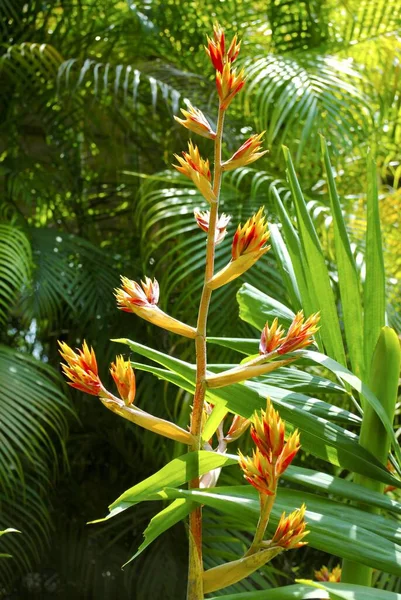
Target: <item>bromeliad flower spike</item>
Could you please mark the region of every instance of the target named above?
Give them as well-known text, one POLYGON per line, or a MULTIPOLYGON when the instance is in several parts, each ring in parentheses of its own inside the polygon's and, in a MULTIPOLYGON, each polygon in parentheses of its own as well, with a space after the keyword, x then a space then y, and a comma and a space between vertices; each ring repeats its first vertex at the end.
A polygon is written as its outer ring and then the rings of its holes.
MULTIPOLYGON (((296 357, 282 355, 309 344, 317 324, 317 316, 304 320, 302 314, 297 315, 286 334, 276 320, 264 328, 260 343, 260 355, 246 363, 219 374, 212 374, 207 368, 207 349, 206 340, 209 306, 213 290, 228 284, 251 268, 269 249, 269 232, 263 206, 242 225, 238 224, 232 238, 230 262, 220 271, 215 273, 215 249, 229 231, 230 218, 219 211, 220 190, 223 173, 252 163, 266 154, 262 147, 262 133, 251 135, 229 159, 223 160, 222 145, 225 113, 245 84, 245 72, 232 67, 241 49, 236 36, 228 43, 222 28, 217 24, 207 43, 206 52, 215 71, 216 87, 217 119, 209 118, 190 104, 182 113, 184 118, 176 118, 177 122, 192 133, 210 140, 214 148, 213 170, 208 157, 202 157, 196 144, 189 140, 188 150, 176 156, 176 169, 192 181, 208 204, 208 210, 196 209, 194 214, 197 224, 206 235, 206 249, 204 279, 195 328, 176 319, 158 307, 160 292, 157 280, 146 277, 139 283, 123 276, 120 287, 114 291, 118 309, 145 320, 170 333, 195 341, 196 368, 172 357, 161 363, 168 373, 170 359, 185 365, 185 390, 194 392, 188 430, 138 408, 136 378, 129 359, 118 356, 109 369, 119 395, 109 392, 99 377, 95 352, 85 344, 75 352, 65 343, 60 344, 64 361, 63 370, 72 387, 98 397, 104 406, 119 416, 162 436, 187 445, 190 453, 199 453, 195 456, 198 466, 200 454, 214 453, 218 463, 217 468, 210 467, 209 472, 193 471, 188 490, 206 489, 217 484, 227 444, 239 440, 251 424, 251 419, 235 414, 226 419, 227 413, 215 413, 211 398, 205 397, 213 388, 222 387, 263 374, 294 361, 296 357)), ((189 563, 187 600, 203 600, 205 593, 223 588, 244 578, 285 550, 301 546, 305 535, 304 508, 282 517, 273 539, 264 539, 270 513, 275 501, 279 479, 299 451, 299 435, 296 430, 286 437, 285 424, 269 401, 266 409, 252 418, 251 434, 255 447, 250 457, 239 454, 239 465, 247 481, 258 491, 260 503, 260 516, 253 541, 245 554, 235 561, 204 571, 202 552, 202 510, 200 502, 191 511, 189 517, 189 563)), ((146 356, 167 356, 142 345, 146 356)), ((158 373, 163 377, 164 369, 158 369, 158 373)), ((131 342, 133 349, 139 345, 131 342)))

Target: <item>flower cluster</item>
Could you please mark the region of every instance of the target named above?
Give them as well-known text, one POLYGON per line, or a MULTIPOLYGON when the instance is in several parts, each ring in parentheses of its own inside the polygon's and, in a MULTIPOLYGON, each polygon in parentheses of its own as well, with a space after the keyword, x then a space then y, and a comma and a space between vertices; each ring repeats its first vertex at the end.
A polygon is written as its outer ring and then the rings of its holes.
POLYGON ((327 566, 322 566, 320 570, 314 570, 314 574, 317 581, 336 583, 340 583, 341 579, 342 570, 339 564, 336 567, 331 570, 329 570, 327 566))
POLYGON ((180 109, 185 118, 186 119, 181 119, 175 116, 174 119, 183 126, 189 130, 202 136, 211 139, 215 139, 216 135, 212 128, 210 124, 202 112, 202 111, 196 108, 189 104, 188 110, 180 109))
POLYGON ((216 71, 222 73, 225 64, 234 62, 238 55, 240 50, 241 42, 237 42, 237 36, 235 35, 226 53, 226 44, 224 30, 217 24, 214 26, 213 39, 210 39, 207 35, 208 45, 205 49, 216 71))
POLYGON ((271 541, 272 545, 279 546, 286 550, 298 548, 308 543, 301 540, 309 533, 306 529, 306 524, 304 519, 306 507, 304 503, 301 508, 294 511, 287 516, 284 511, 281 516, 280 520, 275 533, 271 541))
POLYGON ((103 386, 98 374, 98 368, 95 354, 93 348, 89 348, 85 340, 82 347, 75 352, 64 342, 59 342, 61 356, 65 360, 67 364, 62 364, 62 368, 65 376, 69 379, 68 384, 72 387, 89 394, 98 396, 100 392, 104 390, 103 386))
POLYGON ((121 276, 122 288, 115 289, 115 294, 117 302, 118 308, 126 312, 137 312, 138 308, 143 307, 148 307, 156 306, 159 300, 159 285, 155 278, 152 280, 146 276, 140 285, 136 282, 129 279, 127 277, 121 276))
POLYGON ((264 215, 264 209, 262 206, 258 212, 248 219, 243 227, 239 224, 233 239, 232 246, 232 259, 236 260, 245 255, 251 255, 255 258, 254 262, 270 249, 270 246, 265 245, 271 235, 267 228, 266 219, 264 215))
POLYGON ((126 405, 130 405, 134 402, 136 391, 136 384, 135 375, 130 362, 124 360, 123 356, 116 356, 116 363, 111 363, 110 372, 118 390, 120 396, 124 401, 126 405))
POLYGON ((262 134, 254 134, 235 152, 231 158, 222 165, 224 171, 228 171, 236 168, 245 166, 250 164, 262 157, 268 151, 260 151, 262 143, 262 138, 265 132, 260 133, 262 134))
POLYGON ((216 289, 238 277, 246 271, 262 257, 270 248, 266 243, 270 236, 264 214, 264 209, 262 206, 258 212, 248 219, 243 227, 239 225, 233 239, 231 252, 232 256, 231 261, 208 282, 208 286, 212 289, 216 289))
POLYGON ((205 160, 201 158, 198 148, 189 141, 188 144, 188 152, 182 152, 182 157, 174 155, 180 165, 173 165, 178 171, 193 181, 196 186, 204 197, 209 203, 216 201, 216 197, 213 191, 211 183, 211 175, 208 158, 205 160))
POLYGON ((303 311, 299 311, 295 316, 285 336, 282 326, 278 326, 278 321, 276 317, 271 325, 267 322, 262 331, 259 347, 260 355, 269 354, 275 351, 280 355, 284 354, 309 346, 312 342, 313 335, 319 330, 318 324, 320 319, 320 313, 313 314, 305 320, 304 318, 303 311))
POLYGON ((274 495, 276 491, 278 480, 293 460, 300 447, 298 430, 295 430, 285 442, 285 425, 268 398, 266 411, 262 410, 260 416, 255 413, 251 430, 251 435, 256 447, 251 457, 244 457, 240 452, 240 465, 244 472, 244 478, 263 494, 274 495))
POLYGON ((152 280, 146 276, 140 284, 123 276, 121 277, 122 287, 115 290, 115 295, 117 302, 118 308, 126 312, 131 312, 152 323, 169 331, 191 338, 196 337, 196 330, 188 325, 178 320, 163 312, 157 305, 159 298, 159 285, 156 279, 152 280))

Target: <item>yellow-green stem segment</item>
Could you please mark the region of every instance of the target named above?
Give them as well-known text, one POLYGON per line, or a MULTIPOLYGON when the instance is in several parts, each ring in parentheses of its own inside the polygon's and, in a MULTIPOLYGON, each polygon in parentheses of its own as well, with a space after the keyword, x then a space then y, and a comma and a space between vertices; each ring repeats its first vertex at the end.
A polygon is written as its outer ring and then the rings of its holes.
MULTIPOLYGON (((401 353, 399 340, 394 330, 388 327, 382 327, 374 352, 370 371, 369 384, 370 388, 375 394, 385 410, 391 422, 393 422, 401 363, 401 353)), ((360 445, 367 449, 381 462, 386 466, 390 447, 390 439, 381 421, 371 406, 366 401, 359 441, 360 445)), ((341 583, 348 583, 367 586, 372 586, 372 568, 349 560, 343 560, 341 583)), ((384 484, 361 475, 355 473, 354 482, 364 486, 376 492, 384 493, 384 484)), ((364 506, 365 510, 374 513, 379 512, 378 508, 364 506)))
MULTIPOLYGON (((215 236, 222 171, 221 164, 221 151, 224 115, 224 110, 219 106, 214 152, 214 168, 213 191, 217 200, 211 203, 208 234, 207 238, 205 276, 203 289, 200 301, 195 341, 196 353, 196 383, 191 422, 191 432, 195 440, 189 451, 197 451, 201 449, 201 434, 202 418, 206 387, 207 352, 206 347, 206 333, 208 312, 212 290, 207 287, 207 282, 213 277, 214 271, 215 245, 215 236)), ((203 589, 202 530, 202 510, 200 506, 190 513, 189 522, 189 562, 188 577, 187 600, 203 600, 204 596, 203 589)), ((199 487, 199 479, 197 478, 188 483, 190 489, 199 487)))
POLYGON ((250 547, 244 556, 249 556, 259 551, 261 547, 261 543, 263 539, 269 520, 270 516, 276 497, 276 493, 272 494, 274 495, 269 496, 264 494, 260 494, 260 514, 254 538, 250 547))

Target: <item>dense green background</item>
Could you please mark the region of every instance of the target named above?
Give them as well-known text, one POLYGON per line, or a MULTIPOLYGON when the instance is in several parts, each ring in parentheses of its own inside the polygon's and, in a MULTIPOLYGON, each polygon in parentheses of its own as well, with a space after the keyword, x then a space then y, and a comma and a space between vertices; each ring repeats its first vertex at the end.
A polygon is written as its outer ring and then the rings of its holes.
MULTIPOLYGON (((243 40, 240 62, 249 76, 244 93, 234 101, 227 120, 225 153, 236 149, 251 132, 266 130, 267 155, 253 168, 226 174, 222 194, 223 211, 232 215, 234 225, 264 203, 271 221, 278 222, 269 187, 274 181, 288 210, 292 211, 280 145, 288 145, 329 261, 333 260, 330 206, 321 167, 319 132, 326 135, 358 265, 363 264, 365 219, 366 155, 369 146, 378 159, 391 321, 400 331, 399 304, 401 262, 399 224, 401 205, 401 71, 400 4, 394 0, 226 1, 151 1, 147 2, 0 0, 0 341, 1 429, 0 466, 1 502, 0 529, 13 525, 24 533, 1 537, 2 548, 16 557, 0 562, 0 586, 18 598, 182 598, 186 566, 185 529, 177 525, 123 572, 119 568, 142 541, 142 532, 155 508, 146 504, 106 525, 84 526, 87 521, 105 514, 107 505, 121 492, 181 453, 174 445, 124 423, 105 411, 94 398, 72 393, 58 376, 57 338, 76 346, 84 337, 95 347, 105 379, 109 362, 121 349, 108 340, 125 335, 188 359, 193 348, 116 310, 113 292, 121 273, 135 280, 145 274, 160 280, 162 307, 193 325, 202 281, 203 234, 197 229, 191 211, 203 202, 195 190, 169 166, 174 152, 183 150, 189 135, 172 120, 188 98, 215 122, 216 108, 213 74, 202 46, 217 18, 230 35, 237 30, 243 40)), ((138 405, 186 426, 191 398, 141 373, 138 377, 138 405)), ((243 279, 214 296, 210 325, 212 335, 247 335, 251 328, 238 320, 235 293, 243 279)), ((295 572, 307 577, 328 558, 306 548, 275 563, 254 585, 291 582, 295 572)), ((246 280, 285 303, 288 298, 272 252, 246 276, 246 280)), ((211 557, 234 555, 241 540, 227 528, 222 533, 218 519, 209 512, 207 550, 211 557)), ((227 241, 217 262, 223 265, 230 249, 227 241)), ((209 141, 199 142, 205 157, 212 150, 209 141)), ((221 351, 211 357, 222 362, 221 351)))

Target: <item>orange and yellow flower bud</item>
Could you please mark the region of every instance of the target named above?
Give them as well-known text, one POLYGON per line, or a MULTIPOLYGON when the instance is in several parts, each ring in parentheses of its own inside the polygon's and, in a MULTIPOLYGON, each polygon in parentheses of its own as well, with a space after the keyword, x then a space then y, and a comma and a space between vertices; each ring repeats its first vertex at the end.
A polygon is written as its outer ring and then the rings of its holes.
POLYGON ((247 220, 244 226, 239 225, 233 239, 232 248, 232 257, 234 261, 247 254, 253 254, 257 255, 255 261, 268 251, 270 247, 265 245, 270 236, 267 226, 266 219, 264 215, 264 209, 262 206, 257 213, 247 220))
POLYGON ((136 383, 134 371, 131 365, 130 361, 125 361, 122 355, 116 357, 116 363, 111 363, 110 372, 117 387, 120 396, 124 401, 126 405, 130 405, 134 402, 136 391, 136 383))
POLYGON ((260 151, 263 136, 265 132, 258 135, 257 134, 253 135, 235 152, 231 158, 222 165, 224 171, 226 171, 245 166, 250 164, 262 157, 268 151, 260 151))
POLYGON ((342 570, 339 564, 331 570, 329 570, 327 566, 323 566, 320 570, 314 570, 315 579, 318 581, 336 583, 340 583, 341 579, 342 570))
POLYGON ((259 351, 261 355, 269 354, 275 350, 279 347, 284 335, 284 332, 281 326, 278 325, 278 320, 276 317, 270 327, 267 321, 262 331, 259 347, 259 351))
POLYGON ((82 347, 75 352, 64 342, 59 342, 60 349, 59 351, 62 357, 67 363, 61 365, 65 376, 69 379, 68 384, 72 387, 92 395, 98 396, 100 392, 104 389, 98 374, 98 370, 96 358, 93 348, 89 349, 85 340, 82 347))
POLYGON ((209 203, 216 201, 216 197, 212 189, 211 180, 211 174, 209 166, 209 160, 205 160, 201 158, 198 148, 189 141, 188 144, 188 152, 182 152, 183 157, 176 155, 174 155, 180 165, 173 165, 178 171, 193 181, 193 182, 204 197, 209 203))
POLYGON ((239 53, 241 42, 237 42, 237 36, 235 35, 226 53, 226 46, 224 30, 217 24, 214 27, 214 31, 213 40, 207 37, 208 45, 205 49, 215 69, 220 73, 223 71, 224 65, 227 62, 231 63, 236 59, 239 53))
POLYGON ((126 312, 135 312, 135 307, 151 307, 157 305, 159 298, 159 285, 156 279, 151 280, 150 278, 145 277, 144 281, 141 281, 141 285, 134 281, 127 278, 121 275, 122 287, 115 290, 115 295, 117 300, 118 308, 126 312))
MULTIPOLYGON (((218 219, 216 223, 215 240, 216 245, 220 243, 224 238, 227 232, 226 228, 231 218, 232 217, 225 215, 223 212, 218 219)), ((197 223, 200 228, 207 233, 209 229, 210 211, 201 211, 198 209, 194 209, 194 215, 197 223)))
POLYGON ((253 424, 251 430, 251 436, 255 444, 264 455, 272 462, 277 459, 283 450, 285 443, 285 424, 280 417, 278 412, 274 409, 270 399, 267 399, 266 411, 260 410, 260 417, 256 411, 253 420, 253 424))
POLYGON ((279 455, 275 464, 275 470, 277 477, 283 474, 284 472, 291 463, 298 452, 300 448, 300 438, 298 430, 295 430, 288 439, 280 455, 279 455))
POLYGON ((192 327, 170 316, 162 311, 157 305, 159 297, 159 286, 156 280, 145 277, 145 280, 141 282, 141 285, 121 275, 122 287, 115 289, 115 294, 117 301, 118 308, 126 312, 131 312, 152 323, 167 330, 189 338, 196 338, 196 330, 192 327))
POLYGON ((272 466, 272 470, 274 477, 278 479, 286 469, 292 461, 300 448, 300 440, 298 431, 296 429, 285 443, 285 423, 280 417, 278 412, 274 409, 270 399, 267 399, 266 411, 261 410, 260 417, 256 412, 253 418, 253 424, 251 430, 251 436, 255 444, 259 450, 267 459, 272 466))
POLYGON ((184 115, 185 119, 181 119, 174 115, 174 119, 183 126, 191 131, 209 139, 215 139, 216 135, 207 119, 201 111, 189 104, 188 109, 189 110, 181 109, 182 114, 184 115))
POLYGON ((272 496, 276 493, 277 482, 272 465, 266 457, 266 456, 262 454, 258 448, 253 451, 252 457, 244 456, 239 450, 239 464, 244 473, 245 479, 262 494, 272 496))
POLYGON ((237 440, 247 429, 251 423, 250 419, 247 419, 239 415, 235 415, 232 420, 230 427, 227 433, 223 439, 228 443, 237 440))
POLYGON ((282 514, 277 528, 272 540, 272 545, 279 546, 286 550, 298 548, 308 543, 301 540, 310 532, 306 531, 305 532, 306 524, 304 519, 306 507, 304 503, 301 508, 294 511, 287 516, 285 513, 282 514))
POLYGON ((217 71, 216 76, 216 86, 220 102, 220 107, 222 110, 226 110, 235 96, 245 85, 245 73, 242 68, 237 74, 236 69, 232 69, 230 62, 225 62, 222 72, 217 71))
POLYGON ((208 283, 209 289, 216 289, 236 278, 252 267, 254 263, 269 250, 270 246, 265 245, 270 236, 267 225, 262 206, 257 213, 247 220, 244 226, 239 225, 233 239, 232 246, 232 259, 229 264, 216 274, 208 283))
POLYGON ((312 336, 318 331, 319 327, 317 326, 320 319, 320 314, 318 313, 312 314, 305 322, 304 318, 303 311, 299 311, 294 318, 292 323, 277 352, 281 355, 287 353, 306 347, 312 343, 312 336))

